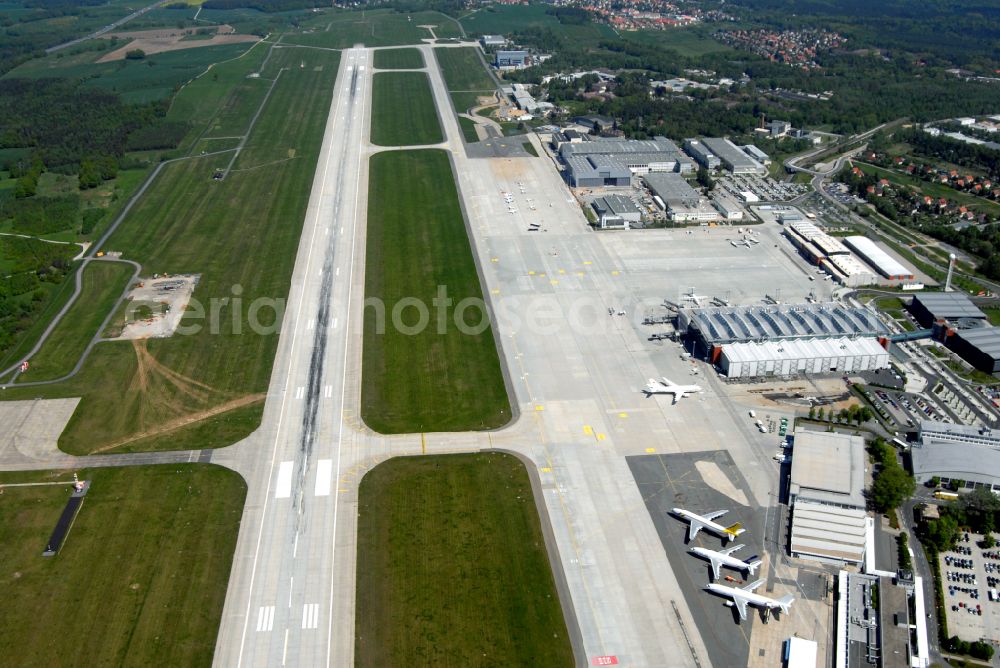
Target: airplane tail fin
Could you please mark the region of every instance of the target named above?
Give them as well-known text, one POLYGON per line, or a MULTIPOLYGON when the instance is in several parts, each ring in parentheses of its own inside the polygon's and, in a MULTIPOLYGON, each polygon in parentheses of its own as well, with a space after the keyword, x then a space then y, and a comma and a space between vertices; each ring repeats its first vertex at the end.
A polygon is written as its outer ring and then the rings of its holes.
POLYGON ((740 523, 736 523, 724 529, 724 530, 729 539, 733 539, 745 532, 745 530, 740 523))
POLYGON ((762 563, 762 559, 750 558, 752 559, 746 562, 748 571, 750 577, 754 577, 756 574, 757 567, 758 569, 762 563))
POLYGON ((791 605, 794 601, 794 597, 790 594, 788 594, 778 599, 778 602, 781 610, 784 614, 788 614, 791 605))

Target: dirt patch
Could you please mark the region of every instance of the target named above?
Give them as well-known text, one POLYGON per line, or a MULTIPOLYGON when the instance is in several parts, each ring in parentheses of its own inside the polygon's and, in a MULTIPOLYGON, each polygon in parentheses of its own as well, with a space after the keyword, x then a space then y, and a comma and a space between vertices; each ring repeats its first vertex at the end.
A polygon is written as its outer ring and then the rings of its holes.
POLYGON ((152 30, 112 33, 105 35, 104 38, 116 37, 121 40, 129 40, 125 45, 102 56, 97 62, 101 63, 125 59, 127 53, 138 48, 148 55, 169 51, 204 47, 225 44, 260 41, 260 37, 253 35, 236 34, 231 26, 221 25, 213 36, 205 39, 184 39, 204 29, 166 30, 152 30))
POLYGON ((170 337, 176 330, 183 316, 200 276, 195 274, 187 275, 167 275, 141 279, 127 296, 124 312, 109 329, 105 335, 107 339, 128 340, 170 337))

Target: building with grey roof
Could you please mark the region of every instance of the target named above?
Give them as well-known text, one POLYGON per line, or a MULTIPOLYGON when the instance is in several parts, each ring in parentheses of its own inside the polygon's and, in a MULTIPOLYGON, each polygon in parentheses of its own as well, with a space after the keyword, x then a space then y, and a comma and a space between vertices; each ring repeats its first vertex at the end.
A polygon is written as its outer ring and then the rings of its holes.
POLYGON ((602 229, 615 228, 629 229, 631 223, 635 223, 641 221, 641 211, 630 198, 619 195, 608 195, 596 199, 592 205, 598 216, 599 224, 602 229))
POLYGON ((530 62, 530 56, 528 51, 522 50, 509 51, 505 50, 498 50, 495 55, 495 66, 499 69, 517 69, 527 67, 530 62))
POLYGON ((910 311, 921 325, 928 328, 937 320, 945 320, 957 327, 968 326, 980 326, 986 323, 987 317, 966 295, 956 292, 926 292, 914 296, 909 306, 910 311))
POLYGON ((681 173, 648 173, 642 178, 651 193, 663 202, 670 220, 677 222, 706 222, 718 220, 720 216, 718 211, 690 185, 681 173))
POLYGON ((1000 372, 1000 328, 994 327, 980 327, 966 329, 946 330, 945 344, 966 361, 977 369, 986 373, 993 374, 1000 372))
POLYGON ((565 143, 559 146, 560 157, 567 168, 565 176, 570 185, 576 187, 594 187, 604 185, 629 185, 632 174, 646 174, 652 172, 677 172, 684 173, 692 171, 693 165, 672 141, 662 137, 651 140, 606 139, 575 143, 565 143))
POLYGON ((482 35, 480 38, 480 42, 484 48, 493 47, 504 46, 507 42, 506 38, 501 35, 482 35))
POLYGON ((934 477, 939 477, 944 485, 954 480, 962 480, 966 488, 983 486, 1000 492, 1000 430, 979 426, 970 426, 924 420, 920 425, 919 437, 910 450, 914 475, 918 483, 923 483, 934 477))
POLYGON ((869 310, 836 302, 820 303, 681 308, 678 318, 678 328, 685 336, 692 337, 707 348, 730 343, 820 339, 857 338, 877 338, 888 334, 888 328, 869 310))
POLYGON ((752 158, 737 146, 727 139, 721 138, 703 138, 702 142, 712 153, 718 156, 723 166, 734 174, 750 174, 767 175, 767 168, 752 158))
POLYGON ((790 536, 790 551, 793 556, 836 562, 863 563, 866 546, 866 525, 868 518, 865 508, 864 485, 865 462, 864 439, 860 436, 797 429, 794 434, 794 446, 789 484, 789 501, 792 508, 792 520, 790 536))
POLYGON ((685 140, 684 145, 685 150, 698 164, 707 169, 713 170, 721 167, 721 160, 698 139, 690 138, 685 140))

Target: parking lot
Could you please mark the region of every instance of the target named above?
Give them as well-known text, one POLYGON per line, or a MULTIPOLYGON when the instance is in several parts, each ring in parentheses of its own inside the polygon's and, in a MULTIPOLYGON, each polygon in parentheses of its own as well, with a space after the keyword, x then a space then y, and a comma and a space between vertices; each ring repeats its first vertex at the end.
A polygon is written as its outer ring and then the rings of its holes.
POLYGON ((717 181, 717 185, 739 202, 741 192, 750 192, 757 196, 761 201, 770 202, 782 202, 791 200, 805 193, 807 189, 804 185, 791 182, 780 182, 768 177, 762 177, 754 175, 734 175, 721 176, 717 181))
POLYGON ((1000 547, 984 549, 979 547, 983 537, 977 534, 963 533, 955 550, 939 554, 939 563, 945 597, 945 604, 949 634, 970 642, 981 640, 996 643, 1000 640, 1000 602, 996 593, 1000 587, 1000 547))
POLYGON ((828 182, 823 186, 826 193, 844 205, 849 206, 863 203, 864 201, 850 193, 847 185, 839 182, 828 182))

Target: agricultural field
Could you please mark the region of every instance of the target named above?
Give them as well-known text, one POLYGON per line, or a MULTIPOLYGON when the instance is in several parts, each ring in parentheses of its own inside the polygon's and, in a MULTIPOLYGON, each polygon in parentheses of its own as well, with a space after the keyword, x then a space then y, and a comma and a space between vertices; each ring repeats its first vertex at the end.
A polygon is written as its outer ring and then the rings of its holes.
POLYGON ((360 482, 355 665, 364 668, 418 665, 573 667, 574 658, 541 532, 539 518, 525 466, 515 456, 498 453, 392 458, 370 470, 360 482))
MULTIPOLYGON (((99 343, 78 375, 60 384, 7 390, 6 398, 82 396, 81 404, 63 434, 59 446, 71 453, 215 447, 235 442, 257 427, 279 335, 273 324, 288 292, 290 276, 329 107, 339 53, 317 50, 275 49, 265 73, 285 68, 245 147, 224 182, 211 177, 231 160, 232 154, 197 157, 167 165, 107 244, 143 266, 144 273, 202 274, 192 299, 204 306, 203 320, 195 310, 186 315, 183 326, 199 329, 196 333, 140 342, 99 343), (257 298, 274 300, 275 309, 265 308, 259 313, 264 332, 249 329, 246 307, 257 298), (233 300, 217 308, 218 318, 209 318, 212 301, 233 300), (267 258, 268 271, 261 271, 261 258, 267 258)), ((200 88, 194 86, 179 93, 178 102, 211 117, 203 108, 184 99, 189 94, 198 95, 200 88)), ((226 101, 225 92, 215 97, 221 107, 226 101)), ((218 82, 230 91, 232 82, 218 82)), ((20 380, 31 381, 30 372, 20 380)))
POLYGON ((39 352, 31 359, 31 381, 58 379, 70 373, 93 338, 97 334, 104 320, 114 309, 135 271, 134 267, 125 263, 95 261, 90 263, 83 269, 81 294, 53 331, 39 352))
MULTIPOLYGON (((69 486, 7 487, 0 498, 0 563, 3 569, 4 604, 0 610, 0 654, 23 665, 46 666, 66 665, 71 657, 86 657, 86 665, 148 665, 207 666, 211 664, 246 492, 241 476, 215 465, 172 465, 166 466, 92 469, 79 471, 79 478, 93 483, 62 549, 54 558, 41 556, 69 495, 69 486)), ((0 473, 0 483, 72 481, 69 472, 24 474, 0 473)))
POLYGON ((374 52, 374 67, 378 69, 419 69, 425 66, 423 55, 418 49, 412 48, 401 48, 397 49, 383 49, 374 52))
MULTIPOLYGON (((435 315, 422 331, 405 333, 392 325, 391 312, 403 298, 416 298, 430 308, 442 285, 455 305, 464 299, 482 300, 482 293, 447 153, 436 150, 382 152, 371 157, 365 296, 381 300, 387 314, 382 328, 375 308, 365 308, 361 410, 366 425, 381 433, 404 433, 490 429, 506 424, 512 416, 495 343, 482 308, 469 308, 459 316, 468 329, 459 331, 451 311, 440 334, 435 315)), ((416 317, 412 308, 402 312, 403 325, 413 325, 416 317)))
POLYGON ((371 142, 383 146, 406 146, 434 144, 444 140, 427 74, 423 72, 383 72, 373 75, 371 142))
POLYGON ((322 24, 316 25, 314 32, 301 34, 288 34, 282 43, 342 49, 351 47, 360 42, 369 47, 419 44, 422 40, 431 38, 431 31, 418 26, 425 25, 434 25, 434 34, 440 38, 459 37, 460 33, 454 21, 442 14, 432 11, 398 13, 387 10, 369 10, 362 13, 347 12, 319 18, 322 24))
POLYGON ((480 9, 461 18, 461 23, 469 35, 494 34, 504 35, 530 28, 544 28, 582 47, 596 47, 603 39, 616 41, 620 38, 610 27, 602 24, 592 23, 580 25, 569 25, 561 23, 556 16, 546 13, 550 5, 540 3, 524 5, 494 5, 480 9))

